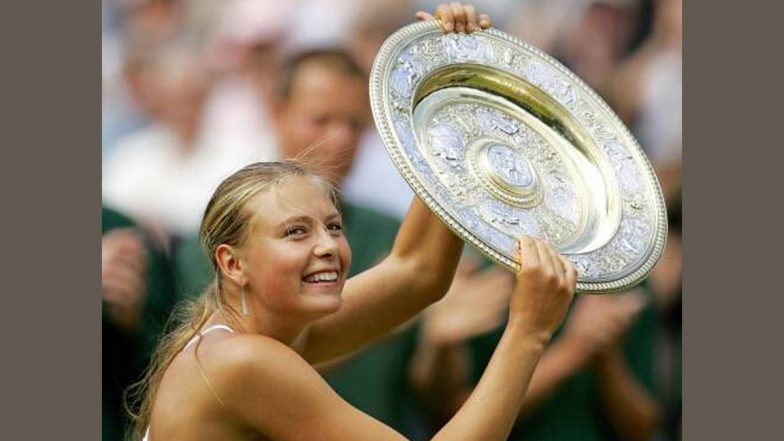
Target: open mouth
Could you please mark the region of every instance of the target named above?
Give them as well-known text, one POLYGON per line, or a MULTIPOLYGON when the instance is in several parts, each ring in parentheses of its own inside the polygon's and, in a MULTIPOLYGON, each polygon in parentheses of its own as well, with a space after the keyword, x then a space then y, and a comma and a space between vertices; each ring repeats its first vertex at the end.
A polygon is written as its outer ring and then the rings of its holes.
POLYGON ((310 284, 329 284, 337 282, 339 276, 337 271, 325 271, 311 274, 303 278, 303 282, 310 284))

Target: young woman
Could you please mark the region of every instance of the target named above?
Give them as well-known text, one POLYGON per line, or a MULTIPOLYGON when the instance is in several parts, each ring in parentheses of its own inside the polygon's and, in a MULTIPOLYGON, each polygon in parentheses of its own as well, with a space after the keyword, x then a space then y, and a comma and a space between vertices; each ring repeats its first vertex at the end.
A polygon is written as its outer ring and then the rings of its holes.
MULTIPOLYGON (((311 366, 345 355, 389 332, 447 293, 463 244, 419 199, 415 199, 402 225, 390 256, 371 269, 346 281, 352 253, 342 233, 341 219, 334 192, 326 180, 293 161, 251 164, 226 179, 215 192, 206 209, 199 234, 216 270, 216 279, 200 299, 183 312, 183 323, 163 340, 139 391, 142 401, 136 421, 135 439, 161 440, 402 440, 402 435, 349 405, 333 391, 311 366)), ((572 298, 576 281, 575 268, 541 241, 521 237, 520 250, 523 263, 511 301, 509 323, 481 382, 458 414, 435 436, 439 440, 504 440, 508 434, 537 361, 556 327, 561 323, 572 298)), ((447 16, 442 5, 437 14, 446 30, 476 27, 476 14, 455 3, 447 16)), ((490 24, 484 16, 479 24, 490 24)))

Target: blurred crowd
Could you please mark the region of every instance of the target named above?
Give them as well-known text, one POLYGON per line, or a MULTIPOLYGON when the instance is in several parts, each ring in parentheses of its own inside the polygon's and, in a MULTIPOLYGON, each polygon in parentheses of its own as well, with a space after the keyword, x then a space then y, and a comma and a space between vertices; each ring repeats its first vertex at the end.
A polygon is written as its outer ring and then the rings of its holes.
MULTIPOLYGON (((215 187, 224 177, 249 162, 301 157, 317 162, 341 190, 345 230, 354 253, 351 276, 378 262, 390 247, 413 194, 393 166, 373 125, 368 99, 367 76, 378 48, 393 31, 413 21, 416 10, 435 11, 437 0, 102 0, 102 278, 103 331, 102 439, 122 440, 126 429, 123 391, 140 376, 179 299, 198 295, 214 276, 197 238, 202 213, 215 187)), ((493 26, 545 50, 574 71, 606 100, 636 136, 658 175, 668 207, 669 233, 664 255, 647 280, 632 291, 616 295, 578 297, 562 329, 538 365, 511 439, 574 440, 680 440, 681 408, 681 350, 682 0, 475 0, 470 3, 493 18, 493 26)), ((349 402, 414 440, 427 439, 460 405, 480 377, 502 332, 513 277, 468 249, 449 294, 395 334, 354 355, 318 368, 332 387, 349 402)))

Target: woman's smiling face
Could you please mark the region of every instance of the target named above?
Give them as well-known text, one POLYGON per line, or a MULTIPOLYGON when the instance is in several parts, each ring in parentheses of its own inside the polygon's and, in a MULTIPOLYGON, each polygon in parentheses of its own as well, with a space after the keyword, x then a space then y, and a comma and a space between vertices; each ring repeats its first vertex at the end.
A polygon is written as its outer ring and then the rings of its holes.
POLYGON ((248 205, 253 212, 249 233, 241 252, 245 264, 248 283, 245 291, 251 310, 261 307, 273 314, 288 318, 310 320, 338 311, 342 302, 342 291, 351 260, 351 252, 342 230, 342 218, 325 188, 307 177, 292 177, 284 179, 272 188, 256 196, 248 205))

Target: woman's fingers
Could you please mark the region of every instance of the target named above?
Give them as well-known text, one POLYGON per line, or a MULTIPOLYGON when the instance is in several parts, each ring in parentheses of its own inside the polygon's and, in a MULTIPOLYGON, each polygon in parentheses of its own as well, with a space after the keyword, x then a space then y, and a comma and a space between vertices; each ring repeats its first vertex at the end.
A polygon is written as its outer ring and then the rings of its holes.
POLYGON ((560 267, 557 257, 546 242, 540 240, 536 242, 538 254, 542 267, 542 272, 548 282, 550 287, 556 287, 563 281, 563 273, 560 267))
POLYGON ((576 269, 573 263, 564 257, 560 255, 559 257, 563 264, 565 269, 565 273, 567 286, 569 286, 572 291, 576 288, 577 276, 576 269))
POLYGON ((453 2, 449 3, 442 3, 438 5, 434 14, 430 14, 424 11, 418 11, 415 16, 417 20, 422 21, 434 19, 438 20, 442 28, 446 32, 465 32, 469 33, 483 29, 488 29, 491 25, 491 20, 487 14, 477 14, 476 8, 471 5, 464 5, 459 2, 453 2))
POLYGON ((479 17, 479 25, 481 29, 487 29, 491 26, 491 22, 490 17, 486 14, 480 14, 479 17))
POLYGON ((419 11, 415 14, 415 18, 419 21, 425 21, 434 19, 434 17, 430 14, 424 11, 419 11))
POLYGON ((449 5, 454 19, 454 27, 457 32, 464 32, 466 24, 466 14, 464 9, 462 5, 458 2, 453 2, 449 5))
POLYGON ((464 8, 466 16, 466 32, 470 33, 479 29, 479 25, 477 21, 476 10, 474 6, 470 5, 466 5, 464 8))
POLYGON ((566 266, 563 261, 560 255, 551 247, 547 245, 547 249, 552 259, 554 267, 558 273, 559 277, 562 281, 566 281, 566 266))
POLYGON ((552 282, 556 282, 561 287, 568 287, 573 292, 576 287, 577 275, 574 265, 567 259, 559 254, 548 244, 544 241, 530 238, 522 235, 519 239, 521 266, 520 272, 522 273, 526 267, 537 266, 544 276, 553 278, 552 282))
POLYGON ((521 265, 520 273, 522 273, 527 268, 537 267, 540 263, 536 243, 534 239, 526 236, 522 236, 518 239, 521 265))
POLYGON ((435 16, 439 21, 440 19, 443 29, 447 32, 452 32, 454 29, 454 18, 450 6, 444 3, 438 5, 435 16))

